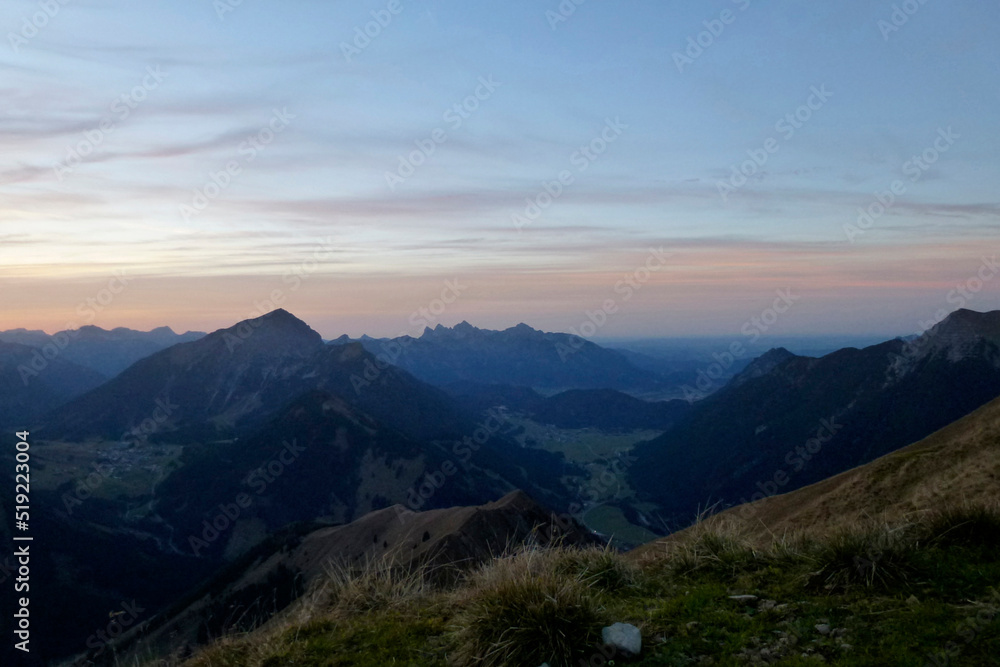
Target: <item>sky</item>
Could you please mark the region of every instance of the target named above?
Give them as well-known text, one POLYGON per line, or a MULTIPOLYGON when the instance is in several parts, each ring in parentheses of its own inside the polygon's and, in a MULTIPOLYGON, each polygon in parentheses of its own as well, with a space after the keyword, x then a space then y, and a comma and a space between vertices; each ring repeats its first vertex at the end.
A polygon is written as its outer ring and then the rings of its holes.
POLYGON ((766 335, 909 334, 960 305, 982 311, 1000 307, 995 255, 1000 237, 1000 8, 994 3, 714 0, 696 3, 671 0, 341 1, 301 0, 8 0, 0 24, 0 327, 57 330, 85 325, 214 330, 280 306, 298 315, 325 336, 419 334, 424 325, 469 323, 501 329, 523 321, 540 329, 614 336, 744 336, 747 326, 766 335))

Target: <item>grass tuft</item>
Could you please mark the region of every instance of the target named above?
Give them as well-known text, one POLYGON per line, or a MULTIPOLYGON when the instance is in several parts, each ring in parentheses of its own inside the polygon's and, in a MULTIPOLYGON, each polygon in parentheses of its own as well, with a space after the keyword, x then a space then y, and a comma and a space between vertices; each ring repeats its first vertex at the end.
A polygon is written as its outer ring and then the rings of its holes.
POLYGON ((812 587, 820 587, 828 591, 845 590, 858 586, 886 591, 904 587, 918 571, 917 561, 918 545, 913 538, 911 526, 905 525, 896 528, 885 526, 855 528, 838 533, 817 545, 811 557, 818 567, 811 580, 812 587))
POLYGON ((575 578, 588 587, 609 592, 619 592, 635 586, 639 577, 639 567, 627 561, 609 546, 604 548, 596 547, 581 549, 569 549, 559 552, 554 564, 554 574, 565 575, 575 578))
POLYGON ((614 554, 604 555, 592 550, 547 550, 529 547, 496 559, 470 576, 465 587, 455 595, 459 610, 454 620, 454 658, 458 664, 488 667, 520 667, 548 662, 553 667, 567 666, 593 653, 593 648, 599 641, 604 619, 594 586, 600 581, 616 580, 627 568, 614 564, 614 554))
POLYGON ((1000 512, 997 508, 980 505, 963 505, 939 511, 926 520, 926 535, 932 544, 946 548, 955 546, 969 548, 1000 549, 1000 512))
POLYGON ((424 564, 401 565, 391 556, 373 559, 367 559, 359 563, 333 562, 326 567, 326 576, 319 584, 310 597, 312 609, 307 613, 314 614, 317 608, 324 608, 334 613, 356 614, 380 610, 400 608, 425 598, 433 589, 430 579, 431 566, 424 564))
POLYGON ((720 531, 705 531, 692 540, 678 546, 673 552, 668 562, 670 569, 677 575, 703 574, 730 577, 746 572, 758 569, 766 563, 767 555, 735 536, 720 531))

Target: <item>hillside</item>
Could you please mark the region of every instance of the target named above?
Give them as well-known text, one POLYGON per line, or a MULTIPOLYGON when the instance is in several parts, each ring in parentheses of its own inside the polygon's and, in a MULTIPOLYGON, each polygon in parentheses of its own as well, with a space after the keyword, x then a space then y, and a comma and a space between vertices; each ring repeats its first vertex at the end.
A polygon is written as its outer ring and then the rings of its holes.
POLYGON ((419 509, 480 504, 518 488, 529 489, 538 497, 558 501, 559 477, 573 470, 561 458, 546 452, 505 452, 500 441, 489 442, 477 452, 412 439, 358 411, 338 397, 319 391, 303 395, 257 433, 231 442, 189 447, 181 457, 181 467, 160 484, 151 506, 177 539, 172 546, 188 555, 231 558, 260 539, 291 523, 316 520, 343 522, 359 519, 371 512, 394 505, 419 509), (204 539, 205 525, 217 519, 223 506, 234 507, 228 528, 213 539, 204 539), (235 507, 234 498, 249 497, 242 507, 235 507))
MULTIPOLYGON (((222 634, 256 628, 320 584, 337 568, 367 567, 374 564, 435 572, 442 580, 450 579, 508 549, 527 544, 549 545, 553 534, 552 515, 523 492, 517 491, 484 505, 446 508, 417 513, 399 505, 372 512, 349 524, 311 529, 307 524, 278 534, 226 568, 203 587, 152 620, 140 633, 132 633, 116 651, 147 653, 152 647, 169 652, 182 645, 196 646, 222 634)), ((583 546, 596 542, 582 528, 574 525, 557 531, 562 544, 583 546)))
MULTIPOLYGON (((682 533, 626 554, 561 547, 518 549, 497 556, 458 580, 438 582, 427 572, 394 573, 388 565, 359 570, 326 570, 308 603, 249 634, 226 637, 197 652, 174 655, 166 664, 199 667, 242 665, 261 667, 280 664, 374 667, 386 664, 522 666, 545 663, 558 667, 581 664, 682 665, 949 665, 975 667, 996 664, 1000 645, 1000 589, 1000 492, 1000 399, 996 400, 922 441, 822 483, 724 512, 682 533), (634 624, 642 635, 641 655, 632 658, 601 642, 602 629, 619 622, 634 624)), ((400 521, 388 509, 376 515, 375 550, 387 527, 400 521)), ((316 536, 349 532, 348 527, 321 529, 316 536)), ((316 543, 305 567, 326 552, 316 543)), ((360 522, 354 530, 358 544, 368 535, 360 522)), ((433 525, 444 512, 422 518, 422 525, 433 525)))
MULTIPOLYGON (((776 536, 797 533, 821 536, 849 528, 868 518, 892 523, 912 519, 958 503, 987 504, 1000 500, 1000 401, 1000 397, 963 418, 920 441, 867 464, 798 490, 761 499, 749 504, 730 508, 707 519, 699 529, 716 525, 732 527, 745 537, 766 543, 776 536)), ((635 550, 637 554, 655 551, 662 541, 635 550)), ((684 535, 683 531, 665 540, 675 540, 684 535)))
POLYGON ((817 359, 775 351, 754 362, 721 391, 699 402, 669 432, 635 449, 639 464, 630 469, 630 480, 641 498, 660 505, 666 518, 677 528, 688 525, 701 509, 718 504, 728 506, 748 501, 763 486, 778 484, 784 492, 811 484, 863 464, 926 437, 1000 395, 1000 347, 994 334, 1000 314, 958 311, 916 340, 908 342, 897 339, 859 350, 848 348, 817 359))

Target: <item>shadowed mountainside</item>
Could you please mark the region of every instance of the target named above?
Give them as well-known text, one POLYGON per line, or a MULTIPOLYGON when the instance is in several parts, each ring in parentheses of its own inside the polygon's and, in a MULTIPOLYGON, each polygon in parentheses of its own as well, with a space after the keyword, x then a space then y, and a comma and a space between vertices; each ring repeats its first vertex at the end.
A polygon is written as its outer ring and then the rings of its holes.
POLYGON ((659 504, 677 527, 689 523, 699 510, 714 504, 735 505, 764 490, 789 491, 848 470, 929 435, 1000 395, 1000 312, 980 313, 958 311, 913 342, 894 340, 860 350, 848 348, 818 359, 773 352, 754 363, 718 393, 698 403, 672 430, 634 450, 640 462, 630 470, 630 480, 643 497, 659 504))

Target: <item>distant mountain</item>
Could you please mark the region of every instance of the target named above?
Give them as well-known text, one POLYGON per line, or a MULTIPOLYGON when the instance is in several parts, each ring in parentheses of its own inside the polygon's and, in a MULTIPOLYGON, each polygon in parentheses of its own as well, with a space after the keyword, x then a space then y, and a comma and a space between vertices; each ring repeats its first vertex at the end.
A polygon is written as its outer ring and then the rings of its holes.
MULTIPOLYGON (((623 356, 636 367, 656 374, 664 379, 668 387, 674 390, 663 395, 667 398, 678 398, 685 395, 684 387, 695 386, 706 369, 717 364, 717 360, 711 355, 721 349, 727 349, 732 342, 720 342, 707 339, 712 342, 699 341, 695 344, 678 343, 676 348, 665 347, 670 343, 666 340, 660 344, 664 347, 632 349, 624 347, 620 344, 609 348, 623 356), (707 345, 713 345, 706 350, 707 345)), ((733 360, 716 380, 723 383, 745 367, 753 359, 746 357, 733 360)), ((709 393, 716 387, 709 387, 709 393)))
POLYGON ((590 427, 608 431, 649 429, 654 430, 667 430, 691 409, 688 401, 678 400, 649 402, 612 390, 570 390, 545 399, 532 413, 533 420, 563 428, 574 429, 590 427))
POLYGON ((217 439, 248 432, 304 393, 314 390, 330 391, 380 421, 418 439, 455 439, 471 433, 476 426, 445 393, 421 382, 398 368, 384 365, 358 345, 326 346, 318 333, 286 311, 280 309, 263 316, 208 335, 196 341, 176 345, 140 361, 104 385, 72 402, 47 420, 46 436, 79 439, 94 436, 117 439, 126 434, 154 440, 168 436, 175 441, 217 439))
POLYGON ((690 411, 690 404, 684 400, 661 401, 645 401, 621 392, 607 389, 583 390, 569 390, 547 398, 528 388, 499 385, 483 385, 465 382, 446 386, 445 390, 470 409, 480 412, 495 407, 502 407, 525 415, 538 422, 566 429, 594 428, 606 431, 637 430, 643 429, 666 430, 672 427, 680 417, 690 411))
MULTIPOLYGON (((498 500, 477 506, 453 507, 417 513, 399 505, 372 512, 349 524, 311 529, 306 525, 284 532, 263 543, 164 612, 151 619, 141 632, 132 635, 115 647, 119 660, 126 655, 167 654, 183 643, 195 647, 228 632, 251 630, 289 607, 295 599, 313 590, 332 565, 359 565, 386 560, 404 568, 426 564, 444 578, 458 574, 522 544, 548 545, 554 533, 564 546, 597 544, 597 540, 575 522, 567 526, 554 522, 551 512, 520 491, 515 491, 498 500)), ((116 664, 109 654, 106 664, 116 664)))
MULTIPOLYGON (((360 342, 369 352, 403 368, 422 380, 439 387, 459 382, 523 386, 548 391, 572 389, 615 389, 637 394, 662 392, 669 386, 658 374, 638 368, 622 355, 570 334, 541 332, 523 324, 501 331, 479 329, 463 321, 452 329, 439 325, 433 329, 427 328, 419 338, 405 336, 394 339, 361 338, 360 342)), ((342 336, 331 344, 339 345, 352 341, 342 336)))
POLYGON ((731 386, 740 386, 751 380, 767 375, 779 366, 787 361, 796 357, 796 356, 784 348, 775 348, 770 350, 763 355, 753 360, 739 373, 731 380, 731 386))
POLYGON ((772 351, 749 366, 740 376, 716 394, 695 404, 690 413, 662 437, 636 447, 637 464, 630 469, 631 482, 643 498, 659 504, 676 525, 685 525, 700 508, 713 503, 734 504, 771 490, 790 491, 865 463, 922 438, 1000 395, 1000 312, 982 314, 960 310, 914 341, 894 340, 860 350, 848 348, 818 359, 791 355, 785 351, 772 351))
POLYGON ((77 330, 61 331, 50 336, 44 332, 21 329, 0 332, 0 341, 23 344, 33 347, 58 349, 61 358, 93 370, 107 378, 112 378, 137 361, 176 344, 196 340, 206 335, 201 332, 190 332, 178 334, 168 327, 161 327, 148 332, 137 331, 125 328, 118 328, 108 331, 95 326, 84 326, 77 330))
POLYGON ((77 365, 58 355, 48 358, 37 348, 15 343, 0 342, 0 426, 24 429, 33 424, 41 415, 98 386, 104 381, 104 377, 93 370, 77 365))
MULTIPOLYGON (((741 535, 769 544, 777 535, 804 533, 816 537, 823 537, 851 527, 867 518, 890 522, 912 519, 922 514, 964 504, 990 506, 1000 497, 1000 398, 995 400, 922 440, 863 465, 798 490, 730 508, 708 519, 709 524, 737 524, 741 535)), ((637 549, 636 556, 662 551, 661 540, 637 549)), ((683 538, 683 533, 665 539, 683 538)))

